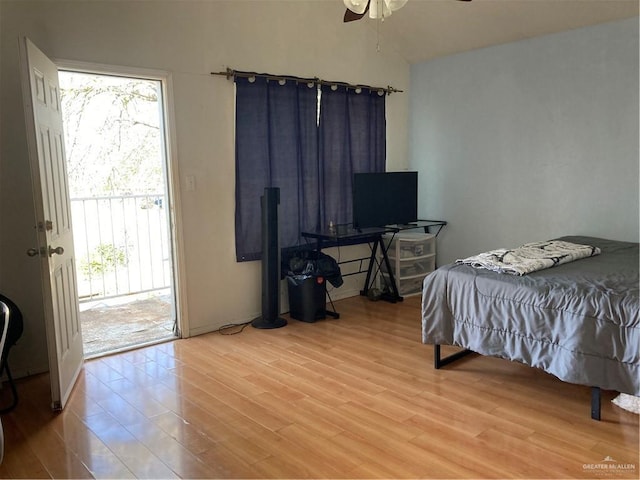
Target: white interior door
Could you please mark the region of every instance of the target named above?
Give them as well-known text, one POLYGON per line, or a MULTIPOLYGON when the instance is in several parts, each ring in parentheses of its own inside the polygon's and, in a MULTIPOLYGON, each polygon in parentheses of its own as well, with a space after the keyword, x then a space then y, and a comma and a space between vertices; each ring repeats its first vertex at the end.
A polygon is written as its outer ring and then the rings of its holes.
POLYGON ((64 408, 83 364, 83 346, 79 319, 75 264, 62 121, 57 67, 26 36, 21 42, 22 83, 27 129, 27 137, 36 213, 38 240, 38 247, 27 250, 27 254, 38 259, 41 263, 44 310, 52 394, 52 407, 57 410, 64 408))

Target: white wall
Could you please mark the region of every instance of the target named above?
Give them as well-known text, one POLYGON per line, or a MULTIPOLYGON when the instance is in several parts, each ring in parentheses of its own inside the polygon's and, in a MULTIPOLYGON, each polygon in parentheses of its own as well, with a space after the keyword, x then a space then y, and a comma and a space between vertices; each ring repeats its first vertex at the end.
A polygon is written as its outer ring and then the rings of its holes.
POLYGON ((409 155, 411 168, 419 169, 421 217, 440 218, 450 222, 439 238, 440 263, 494 248, 516 246, 529 241, 543 240, 567 234, 579 234, 637 242, 639 231, 638 181, 639 173, 638 140, 638 19, 634 18, 455 55, 412 66, 411 73, 409 155))
MULTIPOLYGON (((375 31, 364 22, 342 24, 343 5, 338 1, 204 1, 200 2, 28 1, 2 1, 1 14, 0 141, 0 203, 2 222, 0 233, 0 290, 15 301, 25 313, 26 330, 19 347, 12 352, 14 371, 34 372, 46 369, 46 356, 37 262, 23 253, 35 243, 33 211, 18 66, 18 37, 26 34, 51 58, 164 70, 172 73, 180 184, 188 175, 196 176, 197 188, 194 192, 181 191, 181 214, 185 251, 186 293, 191 334, 213 330, 224 324, 249 320, 260 313, 260 262, 236 264, 234 249, 234 83, 209 73, 227 68, 305 76, 383 86, 390 85, 408 92, 409 66, 403 59, 384 48, 377 53, 375 31)), ((397 170, 407 167, 408 93, 387 96, 388 146, 388 169, 397 170)), ((353 276, 334 296, 357 293, 361 285, 353 276)))

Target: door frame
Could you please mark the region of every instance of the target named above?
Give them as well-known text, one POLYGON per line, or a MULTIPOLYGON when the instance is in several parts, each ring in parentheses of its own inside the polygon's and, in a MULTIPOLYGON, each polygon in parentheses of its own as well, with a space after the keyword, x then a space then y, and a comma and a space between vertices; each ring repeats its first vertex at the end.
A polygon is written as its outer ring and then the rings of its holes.
POLYGON ((134 67, 120 66, 62 59, 58 58, 51 58, 59 70, 67 70, 81 73, 138 78, 148 80, 159 81, 162 89, 162 99, 164 115, 163 119, 167 175, 166 175, 169 200, 169 210, 170 229, 173 260, 173 277, 175 297, 175 311, 178 330, 177 338, 187 338, 190 332, 185 288, 186 282, 184 247, 182 228, 179 173, 177 163, 178 154, 176 138, 172 75, 167 71, 134 67))

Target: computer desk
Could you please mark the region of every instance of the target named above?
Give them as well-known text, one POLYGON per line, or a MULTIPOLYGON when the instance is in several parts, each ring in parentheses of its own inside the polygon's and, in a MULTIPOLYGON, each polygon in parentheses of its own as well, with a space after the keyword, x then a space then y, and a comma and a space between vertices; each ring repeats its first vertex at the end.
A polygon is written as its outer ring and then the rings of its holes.
MULTIPOLYGON (((420 220, 417 222, 405 225, 394 225, 357 229, 350 225, 336 225, 331 228, 327 227, 316 231, 301 232, 302 237, 316 241, 316 250, 320 253, 325 248, 346 246, 362 244, 369 244, 371 252, 369 256, 340 262, 339 264, 359 262, 358 271, 347 273, 342 276, 348 276, 367 272, 363 289, 360 291, 360 295, 368 296, 373 287, 373 284, 382 264, 378 260, 378 250, 381 254, 381 259, 386 269, 385 275, 389 275, 386 291, 382 292, 380 299, 394 303, 404 300, 399 293, 391 264, 387 254, 391 242, 384 243, 382 235, 389 234, 394 235, 401 231, 422 228, 425 233, 429 233, 431 228, 438 228, 434 235, 438 235, 447 222, 438 220, 420 220), (367 268, 363 270, 363 265, 368 259, 367 268)), ((334 317, 338 318, 337 312, 332 312, 334 317)))

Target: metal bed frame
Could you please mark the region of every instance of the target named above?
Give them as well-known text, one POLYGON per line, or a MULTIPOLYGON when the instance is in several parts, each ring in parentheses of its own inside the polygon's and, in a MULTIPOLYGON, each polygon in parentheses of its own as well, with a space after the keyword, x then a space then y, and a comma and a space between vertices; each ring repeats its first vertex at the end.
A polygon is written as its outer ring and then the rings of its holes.
MULTIPOLYGON (((441 356, 441 345, 435 343, 434 348, 434 368, 439 369, 460 359, 472 353, 477 353, 467 349, 462 350, 444 357, 441 356)), ((601 421, 601 391, 600 387, 591 386, 591 418, 598 421, 601 421)))

